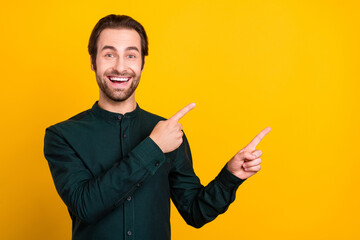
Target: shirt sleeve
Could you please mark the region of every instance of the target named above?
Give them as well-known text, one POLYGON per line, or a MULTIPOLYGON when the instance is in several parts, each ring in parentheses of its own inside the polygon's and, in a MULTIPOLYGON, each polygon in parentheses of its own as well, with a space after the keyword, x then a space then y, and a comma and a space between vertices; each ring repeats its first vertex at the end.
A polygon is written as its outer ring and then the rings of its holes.
POLYGON ((148 178, 152 176, 165 160, 165 156, 159 147, 148 137, 139 144, 129 153, 127 157, 113 165, 110 169, 98 176, 94 176, 87 168, 77 154, 66 140, 56 128, 53 126, 46 130, 44 142, 44 154, 48 162, 55 186, 60 196, 72 213, 76 215, 85 222, 92 223, 96 222, 114 209, 126 199, 126 197, 134 193, 148 178))
POLYGON ((185 136, 184 137, 183 144, 178 148, 172 163, 172 169, 169 175, 169 177, 171 188, 171 198, 184 220, 190 225, 194 227, 199 228, 205 224, 213 220, 220 214, 224 213, 235 199, 235 194, 238 187, 245 181, 235 176, 229 172, 225 165, 217 177, 206 186, 201 185, 200 181, 194 172, 192 164, 192 158, 188 142, 185 136))

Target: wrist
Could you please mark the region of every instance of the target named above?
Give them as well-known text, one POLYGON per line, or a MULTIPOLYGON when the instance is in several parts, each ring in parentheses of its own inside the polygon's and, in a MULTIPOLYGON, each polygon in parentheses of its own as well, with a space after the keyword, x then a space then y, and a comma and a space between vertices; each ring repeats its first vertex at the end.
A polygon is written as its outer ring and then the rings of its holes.
POLYGON ((165 153, 163 148, 162 148, 158 142, 158 139, 151 134, 150 134, 149 138, 158 146, 163 153, 165 153))

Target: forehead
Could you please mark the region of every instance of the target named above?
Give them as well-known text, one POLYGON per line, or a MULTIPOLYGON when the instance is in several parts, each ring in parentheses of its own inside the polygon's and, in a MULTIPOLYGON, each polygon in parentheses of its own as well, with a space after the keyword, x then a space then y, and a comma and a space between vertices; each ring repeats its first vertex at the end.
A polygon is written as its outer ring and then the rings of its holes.
POLYGON ((121 50, 127 47, 132 46, 138 47, 139 51, 141 48, 141 40, 140 36, 135 30, 131 29, 111 29, 107 28, 102 31, 98 39, 98 50, 100 50, 106 45, 115 47, 116 49, 121 50))

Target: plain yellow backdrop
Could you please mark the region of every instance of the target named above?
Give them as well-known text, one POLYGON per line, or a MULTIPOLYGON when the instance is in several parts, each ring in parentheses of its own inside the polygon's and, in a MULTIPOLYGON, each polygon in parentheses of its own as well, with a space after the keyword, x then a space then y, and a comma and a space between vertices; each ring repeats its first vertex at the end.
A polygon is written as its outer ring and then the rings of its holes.
POLYGON ((137 94, 137 101, 142 108, 168 118, 191 101, 198 105, 181 121, 191 144, 195 170, 204 185, 212 180, 228 160, 266 126, 272 126, 272 132, 260 143, 259 148, 264 152, 262 170, 243 184, 238 191, 236 199, 227 212, 199 230, 186 225, 174 208, 172 208, 172 239, 244 239, 248 240, 263 239, 360 239, 359 220, 360 210, 359 175, 359 107, 360 5, 358 1, 267 1, 263 0, 227 1, 109 1, 23 1, 1 3, 0 18, 1 134, 0 207, 0 239, 47 239, 58 240, 71 238, 71 222, 65 206, 57 194, 42 150, 45 128, 91 107, 98 97, 98 90, 87 51, 88 38, 93 27, 100 18, 111 13, 130 15, 144 25, 149 37, 149 54, 137 94))

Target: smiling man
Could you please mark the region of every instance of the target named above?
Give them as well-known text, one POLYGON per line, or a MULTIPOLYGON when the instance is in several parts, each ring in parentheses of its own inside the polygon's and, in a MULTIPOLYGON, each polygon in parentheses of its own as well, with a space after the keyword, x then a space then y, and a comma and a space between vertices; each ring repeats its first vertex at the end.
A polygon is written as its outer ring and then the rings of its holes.
POLYGON ((88 49, 91 57, 91 68, 96 72, 96 79, 99 86, 99 101, 94 104, 92 108, 46 129, 44 152, 50 168, 57 191, 67 206, 72 220, 72 239, 131 239, 170 240, 170 198, 186 222, 195 227, 200 227, 227 210, 230 203, 234 201, 236 190, 243 181, 260 170, 262 152, 255 147, 271 129, 267 127, 225 165, 216 178, 205 187, 200 182, 193 169, 190 148, 179 120, 196 105, 191 103, 167 120, 141 109, 135 99, 135 91, 139 83, 148 51, 148 40, 143 26, 130 17, 122 15, 110 15, 101 19, 94 28, 90 37, 88 49))

